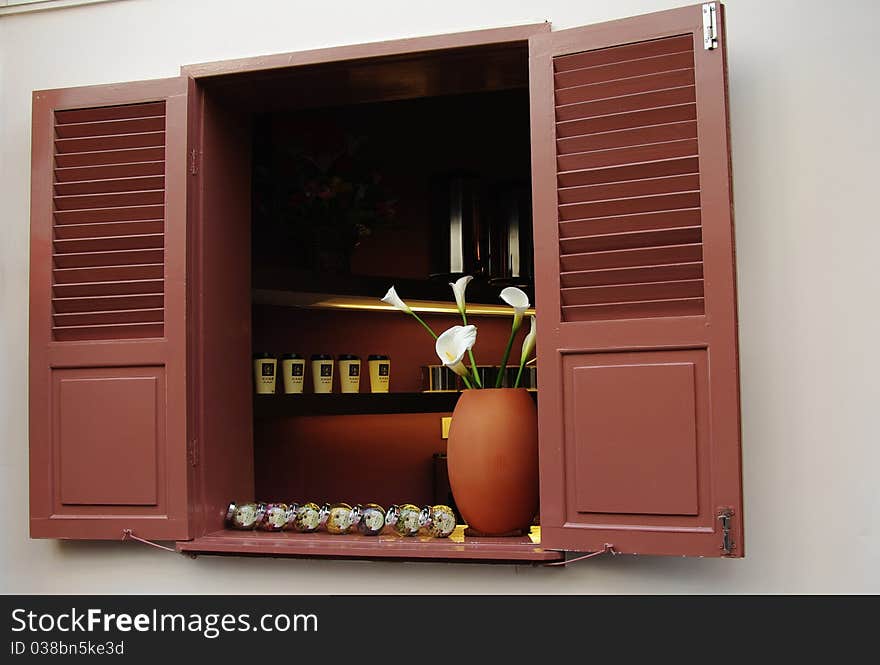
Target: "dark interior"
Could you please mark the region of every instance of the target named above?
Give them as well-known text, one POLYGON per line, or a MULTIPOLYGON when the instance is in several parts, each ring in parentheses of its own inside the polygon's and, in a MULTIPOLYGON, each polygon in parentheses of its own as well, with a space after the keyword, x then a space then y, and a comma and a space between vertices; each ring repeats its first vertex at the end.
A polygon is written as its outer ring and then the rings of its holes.
MULTIPOLYGON (((242 119, 240 126, 250 131, 251 225, 251 288, 281 293, 316 292, 381 298, 392 284, 404 300, 431 299, 454 305, 449 276, 429 277, 438 262, 431 249, 443 235, 443 201, 450 177, 463 176, 475 184, 484 254, 495 240, 487 236, 505 192, 530 190, 529 106, 525 47, 520 44, 299 68, 255 75, 222 77, 206 87, 213 101, 242 119), (352 251, 343 251, 328 235, 310 236, 308 216, 300 213, 304 189, 313 188, 307 195, 328 194, 324 177, 339 173, 339 188, 378 183, 370 209, 384 213, 367 221, 368 233, 359 234, 352 251), (302 163, 320 164, 318 183, 303 175, 302 163)), ((425 503, 448 498, 434 479, 439 470, 433 456, 446 451, 440 421, 453 407, 455 398, 425 403, 424 413, 419 411, 423 366, 438 363, 430 336, 404 313, 313 309, 266 304, 257 297, 252 304, 251 330, 252 352, 315 354, 356 354, 362 361, 361 394, 370 392, 366 363, 369 353, 391 356, 391 393, 407 393, 407 407, 401 410, 391 395, 387 405, 365 409, 339 393, 338 382, 332 395, 313 396, 308 361, 304 396, 276 394, 253 398, 254 498, 266 501, 425 503), (308 406, 318 399, 337 403, 311 412, 308 406)), ((478 364, 497 364, 511 326, 508 316, 472 316, 480 332, 475 352, 478 364)), ((494 271, 484 256, 475 279, 468 288, 468 301, 498 304, 503 282, 489 283, 494 271)), ((429 314, 424 317, 437 333, 462 321, 456 314, 429 314)), ((533 299, 531 279, 520 283, 533 299)))

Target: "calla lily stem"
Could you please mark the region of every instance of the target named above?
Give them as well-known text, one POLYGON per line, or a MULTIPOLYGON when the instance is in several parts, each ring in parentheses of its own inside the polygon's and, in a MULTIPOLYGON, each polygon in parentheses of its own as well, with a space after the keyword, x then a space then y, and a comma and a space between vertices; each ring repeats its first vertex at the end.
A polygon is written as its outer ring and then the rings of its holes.
POLYGON ((496 381, 495 388, 501 388, 504 376, 506 371, 506 367, 514 339, 518 331, 521 321, 515 321, 503 355, 498 375, 496 381))
POLYGON ((425 323, 414 311, 410 311, 410 314, 428 331, 434 340, 436 340, 438 336, 432 329, 432 328, 425 323))
POLYGON ((521 363, 516 378, 515 382, 513 387, 518 389, 525 364, 526 363, 521 363))
MULTIPOLYGON (((483 385, 481 379, 477 370, 477 365, 471 348, 468 352, 471 365, 471 371, 473 375, 475 381, 478 387, 482 389, 483 385)), ((464 325, 467 325, 466 311, 463 307, 460 312, 464 325)))

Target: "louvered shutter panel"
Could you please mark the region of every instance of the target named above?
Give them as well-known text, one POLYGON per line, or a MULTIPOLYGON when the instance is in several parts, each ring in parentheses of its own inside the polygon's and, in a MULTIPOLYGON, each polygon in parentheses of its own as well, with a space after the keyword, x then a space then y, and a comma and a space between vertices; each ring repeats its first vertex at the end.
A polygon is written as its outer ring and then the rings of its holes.
POLYGON ((99 339, 125 339, 163 336, 165 133, 166 112, 164 100, 158 102, 55 111, 53 311, 53 336, 56 341, 99 339))
POLYGON ((31 534, 35 537, 121 538, 126 528, 145 538, 185 539, 189 532, 187 497, 186 279, 188 79, 182 78, 34 93, 32 173, 30 359, 31 534))
POLYGON ((602 550, 607 543, 619 552, 716 556, 743 555, 735 285, 722 7, 714 2, 718 47, 704 49, 702 6, 688 7, 605 24, 539 35, 530 42, 534 214, 537 279, 542 543, 545 547, 585 551, 602 550))

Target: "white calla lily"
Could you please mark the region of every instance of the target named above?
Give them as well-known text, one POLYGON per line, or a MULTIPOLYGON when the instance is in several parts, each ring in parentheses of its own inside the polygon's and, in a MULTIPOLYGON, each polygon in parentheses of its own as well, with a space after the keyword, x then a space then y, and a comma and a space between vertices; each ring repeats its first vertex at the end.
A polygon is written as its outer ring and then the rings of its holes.
POLYGON ((531 321, 530 331, 526 336, 523 342, 520 365, 515 382, 513 387, 518 389, 524 368, 533 352, 536 344, 536 318, 534 315, 530 317, 531 321))
POLYGON ((450 368, 467 382, 468 370, 463 361, 464 356, 475 345, 477 334, 477 328, 471 324, 466 326, 454 326, 443 332, 436 340, 435 349, 438 356, 445 366, 450 368))
POLYGON ((379 300, 394 307, 399 310, 412 316, 423 326, 432 337, 436 340, 437 336, 429 325, 424 322, 412 308, 405 303, 398 295, 394 286, 391 286, 384 297, 379 300))
POLYGON ((528 295, 523 291, 516 287, 506 287, 501 292, 500 297, 505 303, 514 308, 514 327, 517 328, 521 322, 525 312, 530 306, 528 295))
MULTIPOLYGON (((457 307, 459 311, 464 325, 468 325, 467 322, 465 292, 468 284, 472 281, 473 277, 469 275, 465 275, 457 280, 455 283, 450 283, 455 297, 457 307)), ((478 387, 482 387, 482 382, 479 375, 476 370, 476 362, 474 357, 473 350, 468 350, 469 357, 474 380, 478 387)))
POLYGON ((514 309, 514 319, 512 324, 511 333, 501 361, 501 369, 497 376, 495 388, 500 388, 506 371, 506 367, 512 345, 515 337, 521 325, 524 314, 530 305, 528 297, 526 293, 517 287, 506 287, 501 291, 500 296, 502 300, 514 309))
POLYGON ((466 320, 466 306, 465 295, 466 287, 473 278, 472 276, 467 275, 460 278, 454 283, 450 283, 454 293, 457 307, 462 316, 465 325, 467 325, 466 320))
POLYGON ((392 286, 381 300, 383 302, 394 307, 399 310, 409 314, 411 314, 412 310, 398 295, 394 286, 392 286))

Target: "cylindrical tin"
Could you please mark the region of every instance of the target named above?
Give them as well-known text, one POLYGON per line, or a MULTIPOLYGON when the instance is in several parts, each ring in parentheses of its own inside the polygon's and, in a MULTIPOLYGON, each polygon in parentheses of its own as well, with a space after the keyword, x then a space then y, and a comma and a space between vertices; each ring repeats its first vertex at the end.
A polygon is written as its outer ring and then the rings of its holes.
POLYGON ((314 393, 322 394, 331 393, 333 384, 333 360, 331 356, 326 354, 316 354, 311 356, 311 368, 314 393))
POLYGON ((385 393, 389 392, 390 376, 390 358, 386 355, 373 354, 368 356, 368 361, 370 377, 371 393, 385 393))
POLYGON ((281 366, 284 389, 285 394, 298 394, 303 393, 305 368, 305 361, 301 355, 294 353, 287 353, 282 355, 281 360, 281 366))
POLYGON ((235 502, 231 502, 228 506, 226 516, 226 523, 230 528, 240 530, 249 530, 255 528, 262 519, 266 507, 262 503, 254 502, 250 502, 239 504, 235 502))
POLYGON ((274 394, 276 386, 276 376, 277 360, 272 354, 265 352, 258 352, 253 355, 253 360, 255 383, 255 389, 257 394, 274 394))
POLYGON ((257 525, 258 529, 266 531, 281 531, 287 524, 289 517, 289 509, 287 504, 283 503, 266 503, 262 518, 257 525))
POLYGON ((358 356, 347 354, 343 354, 338 357, 340 391, 343 393, 358 393, 359 391, 361 362, 358 356))

